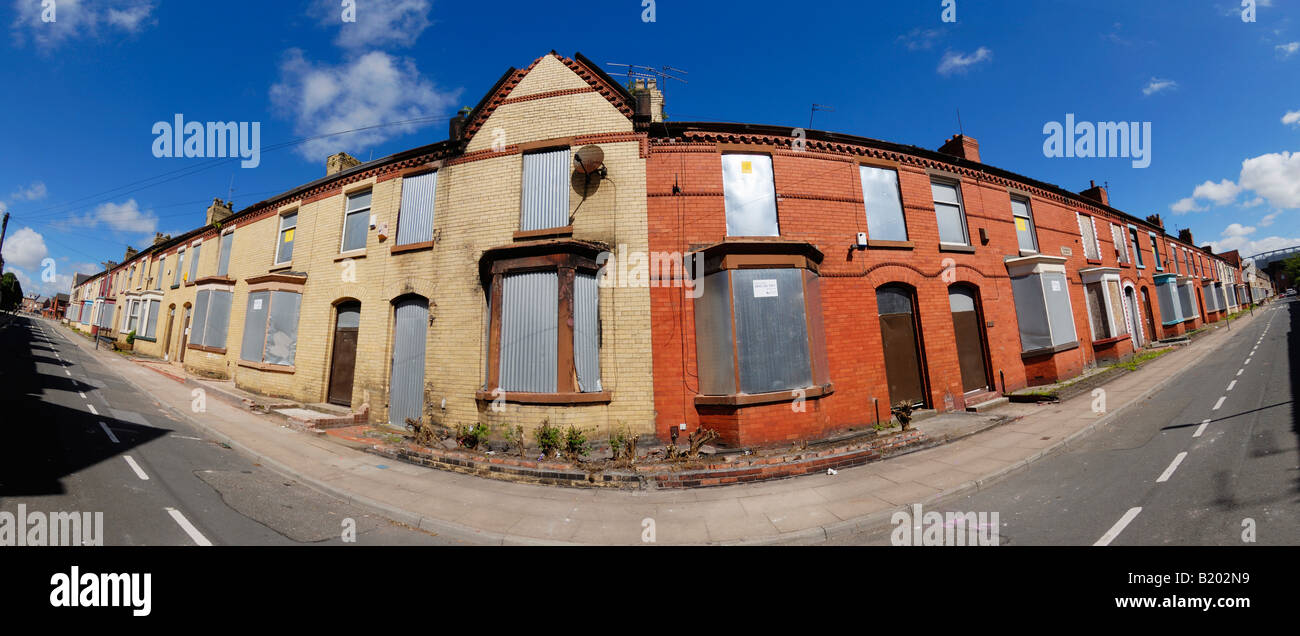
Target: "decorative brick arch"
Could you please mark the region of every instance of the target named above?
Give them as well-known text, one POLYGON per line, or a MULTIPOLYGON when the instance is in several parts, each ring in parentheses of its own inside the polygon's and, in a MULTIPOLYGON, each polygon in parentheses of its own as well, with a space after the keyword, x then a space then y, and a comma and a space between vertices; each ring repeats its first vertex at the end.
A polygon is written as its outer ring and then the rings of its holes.
POLYGON ((404 277, 386 283, 382 297, 388 302, 392 302, 401 297, 412 294, 421 296, 429 300, 431 307, 435 304, 433 300, 437 286, 435 280, 424 278, 404 277))

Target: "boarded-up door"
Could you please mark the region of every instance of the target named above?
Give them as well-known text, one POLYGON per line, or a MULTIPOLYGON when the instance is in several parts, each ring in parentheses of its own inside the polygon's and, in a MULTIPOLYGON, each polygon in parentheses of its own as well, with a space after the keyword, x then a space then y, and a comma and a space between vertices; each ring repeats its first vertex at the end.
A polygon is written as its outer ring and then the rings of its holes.
POLYGON ((395 328, 390 382, 389 423, 394 426, 404 427, 408 419, 421 420, 423 411, 423 391, 425 367, 425 347, 428 324, 428 306, 425 298, 413 297, 395 302, 395 328))
POLYGON ((353 386, 356 350, 360 318, 360 303, 345 303, 338 306, 330 375, 328 401, 333 404, 350 406, 353 386))
POLYGON ((989 389, 989 384, 983 326, 974 291, 963 287, 952 287, 950 291, 950 304, 954 327, 954 334, 962 378, 964 392, 980 391, 989 389))
POLYGON ((889 392, 890 403, 894 405, 905 401, 914 404, 925 404, 921 363, 917 341, 917 331, 912 294, 908 288, 890 286, 877 289, 877 296, 883 349, 889 392))

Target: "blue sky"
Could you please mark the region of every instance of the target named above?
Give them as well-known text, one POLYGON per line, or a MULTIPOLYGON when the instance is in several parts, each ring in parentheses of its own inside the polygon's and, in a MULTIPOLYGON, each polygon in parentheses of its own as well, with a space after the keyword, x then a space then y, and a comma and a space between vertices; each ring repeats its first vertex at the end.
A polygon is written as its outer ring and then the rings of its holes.
POLYGON ((669 118, 807 126, 812 102, 835 108, 818 114, 812 127, 936 148, 958 130, 958 108, 965 133, 979 140, 984 162, 1078 191, 1093 181, 1110 183, 1112 204, 1135 215, 1162 214, 1167 228, 1190 227, 1199 243, 1251 253, 1300 243, 1300 9, 1291 0, 1257 0, 1255 22, 1242 22, 1241 0, 1046 1, 956 0, 956 23, 942 21, 944 0, 809 2, 655 0, 653 23, 643 20, 649 0, 457 3, 434 0, 355 0, 356 22, 343 22, 343 0, 54 0, 54 22, 43 21, 43 0, 0 0, 0 81, 11 89, 0 104, 0 206, 12 214, 3 255, 29 291, 66 291, 72 272, 93 270, 101 260, 120 260, 126 245, 147 246, 155 231, 175 234, 199 226, 212 197, 232 195, 238 209, 324 175, 324 157, 341 150, 367 160, 446 138, 446 120, 461 106, 475 104, 509 66, 522 67, 551 49, 570 56, 577 50, 596 61, 685 68, 689 82, 666 87, 669 118), (241 168, 239 160, 155 157, 153 126, 180 113, 188 121, 258 122, 262 155, 257 168, 241 168), (1151 165, 1139 170, 1128 158, 1069 158, 1044 156, 1044 124, 1063 121, 1069 112, 1079 121, 1151 122, 1151 165), (346 135, 323 135, 392 122, 408 122, 346 135), (45 258, 54 259, 53 281, 41 280, 45 258))

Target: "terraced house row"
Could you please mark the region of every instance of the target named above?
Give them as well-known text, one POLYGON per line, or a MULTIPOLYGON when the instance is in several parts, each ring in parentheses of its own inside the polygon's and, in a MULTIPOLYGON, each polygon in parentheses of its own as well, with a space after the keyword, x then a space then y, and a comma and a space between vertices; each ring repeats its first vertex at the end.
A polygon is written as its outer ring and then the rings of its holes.
POLYGON ((666 440, 674 429, 714 428, 728 445, 756 445, 815 438, 890 418, 890 405, 905 402, 936 410, 962 409, 1006 392, 1059 380, 1212 322, 1248 301, 1238 263, 1166 232, 1158 217, 1138 218, 1110 206, 1104 187, 1076 193, 981 163, 977 141, 959 134, 936 151, 855 136, 754 125, 664 121, 662 95, 651 80, 621 85, 584 57, 550 54, 504 74, 476 107, 452 120, 446 140, 363 164, 342 153, 328 158, 326 177, 236 212, 218 199, 208 210, 204 226, 126 255, 121 265, 75 281, 68 321, 121 341, 134 332, 133 350, 249 390, 308 403, 333 403, 399 428, 414 418, 443 424, 576 425, 601 433, 616 425, 666 440))

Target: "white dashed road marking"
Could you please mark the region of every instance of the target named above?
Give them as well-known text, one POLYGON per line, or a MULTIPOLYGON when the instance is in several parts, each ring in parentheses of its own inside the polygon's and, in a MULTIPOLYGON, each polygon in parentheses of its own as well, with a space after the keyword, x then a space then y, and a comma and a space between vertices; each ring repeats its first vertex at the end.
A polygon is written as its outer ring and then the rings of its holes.
POLYGON ((111 441, 115 444, 121 443, 111 430, 102 420, 99 424, 102 428, 111 441))
POLYGON ((168 513, 195 543, 201 546, 212 546, 211 542, 207 539, 185 518, 183 514, 174 508, 165 508, 168 513))
POLYGON ((1194 433, 1192 437, 1200 437, 1210 422, 1212 420, 1206 419, 1200 425, 1194 433))
POLYGON ((1226 399, 1226 396, 1221 396, 1212 409, 1213 410, 1219 410, 1226 399))
POLYGON ((149 480, 148 476, 134 460, 130 455, 123 455, 125 460, 136 474, 141 480, 149 480))
POLYGON ((87 408, 91 411, 92 414, 97 415, 98 415, 98 413, 94 406, 91 404, 87 404, 87 408))
POLYGON ((1227 387, 1227 391, 1232 391, 1236 384, 1237 384, 1237 380, 1233 380, 1227 387))
POLYGON ((1098 541, 1093 544, 1095 546, 1105 546, 1110 544, 1141 511, 1142 507, 1135 507, 1128 510, 1113 527, 1104 534, 1098 541))
POLYGON ((1156 481, 1159 483, 1166 482, 1171 476, 1187 455, 1186 451, 1179 453, 1172 462, 1160 476, 1156 481))

